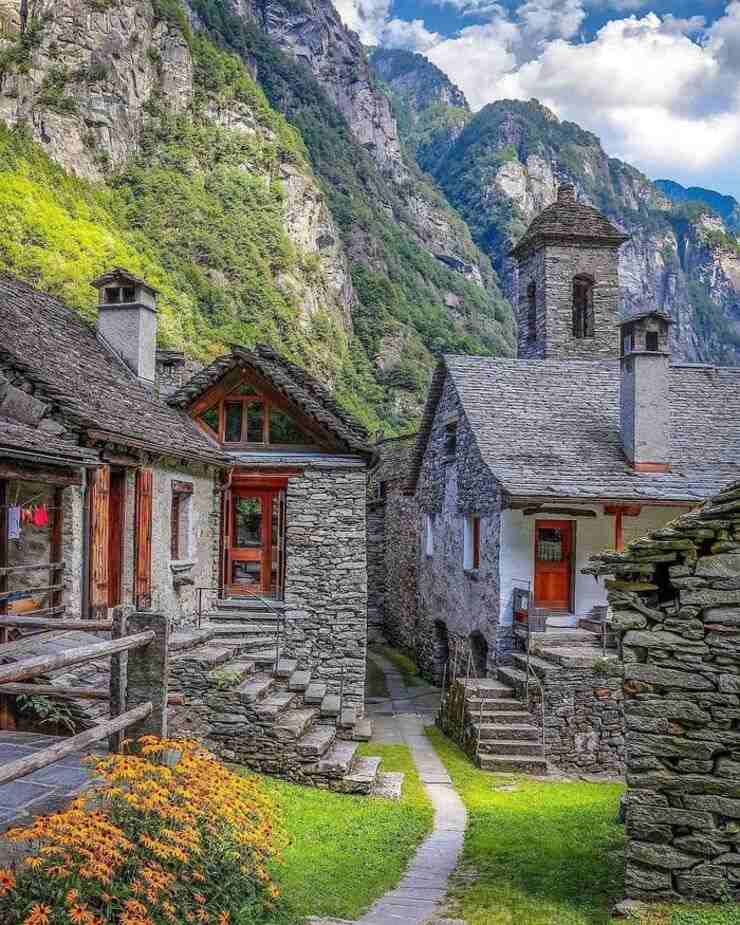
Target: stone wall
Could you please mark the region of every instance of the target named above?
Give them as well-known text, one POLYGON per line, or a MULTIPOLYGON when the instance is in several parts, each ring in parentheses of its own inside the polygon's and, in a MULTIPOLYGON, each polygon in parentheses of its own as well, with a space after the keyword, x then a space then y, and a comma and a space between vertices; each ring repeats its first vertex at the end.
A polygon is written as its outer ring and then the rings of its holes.
POLYGON ((499 625, 500 594, 499 573, 501 494, 493 477, 483 462, 473 436, 464 417, 456 391, 448 377, 439 401, 421 470, 416 496, 421 516, 421 538, 418 562, 418 618, 415 644, 422 665, 429 673, 432 654, 439 649, 440 637, 468 639, 473 636, 482 637, 488 649, 487 666, 488 670, 507 658, 511 650, 511 633, 508 627, 502 631, 499 625), (473 570, 465 569, 463 556, 465 521, 466 516, 480 516, 480 568, 473 570), (451 421, 457 421, 457 446, 454 458, 447 458, 445 450, 446 428, 451 421), (424 534, 426 515, 433 516, 434 549, 432 555, 427 555, 424 534))
POLYGON ((285 654, 297 658, 301 668, 311 668, 313 676, 326 682, 332 692, 339 693, 343 677, 346 702, 361 710, 363 705, 367 636, 367 587, 366 514, 367 471, 364 467, 307 468, 300 477, 290 479, 287 492, 286 583, 286 627, 285 654))
POLYGON ((368 503, 367 518, 368 599, 368 636, 370 642, 383 637, 386 595, 386 540, 385 519, 386 509, 384 501, 373 497, 371 489, 368 503))
POLYGON ((626 827, 627 831, 626 893, 630 898, 703 900, 740 899, 740 486, 738 482, 696 511, 686 513, 645 540, 631 544, 623 555, 605 554, 594 560, 593 571, 618 577, 610 583, 611 624, 620 634, 623 651, 627 765, 626 827))

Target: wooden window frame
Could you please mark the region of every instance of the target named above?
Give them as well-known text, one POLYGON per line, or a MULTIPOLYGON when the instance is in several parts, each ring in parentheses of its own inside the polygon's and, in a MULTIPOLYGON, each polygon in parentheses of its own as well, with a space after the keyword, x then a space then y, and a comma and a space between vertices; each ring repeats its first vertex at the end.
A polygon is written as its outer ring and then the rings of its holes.
POLYGON ((533 280, 527 285, 527 341, 530 343, 537 341, 537 283, 533 280))
POLYGON ((458 420, 452 420, 445 423, 444 448, 444 457, 446 461, 451 461, 456 459, 457 453, 458 431, 458 420))
POLYGON ((586 340, 593 339, 596 334, 594 298, 595 288, 595 282, 594 277, 584 274, 574 276, 572 284, 572 305, 573 337, 578 340, 586 340))
POLYGON ((480 569, 481 540, 480 523, 480 517, 476 515, 469 515, 465 517, 464 530, 463 557, 463 567, 466 572, 474 572, 480 569))
POLYGON ((261 395, 235 396, 232 391, 199 413, 197 421, 203 427, 225 447, 232 449, 238 448, 247 449, 273 449, 289 451, 298 451, 317 450, 322 446, 317 442, 312 442, 304 427, 288 411, 261 395), (306 442, 299 444, 279 444, 270 442, 270 422, 273 408, 277 411, 290 417, 297 429, 301 431, 306 438, 306 442), (248 403, 259 403, 263 408, 262 442, 248 441, 248 422, 247 407, 248 403), (226 407, 230 404, 242 404, 240 440, 236 441, 225 440, 226 430, 226 407), (217 433, 202 419, 202 415, 213 408, 218 408, 219 428, 217 433))

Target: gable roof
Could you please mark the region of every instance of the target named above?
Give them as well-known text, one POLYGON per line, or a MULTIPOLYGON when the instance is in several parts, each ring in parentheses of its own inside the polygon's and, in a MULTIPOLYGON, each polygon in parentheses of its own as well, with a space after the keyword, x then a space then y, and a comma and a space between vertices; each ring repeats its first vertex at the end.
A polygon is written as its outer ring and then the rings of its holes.
POLYGON ((740 475, 740 369, 699 366, 673 366, 670 373, 672 472, 638 475, 623 455, 620 434, 620 369, 618 361, 515 360, 446 355, 436 370, 407 489, 415 489, 443 384, 449 376, 486 466, 510 496, 643 501, 693 501, 702 499, 740 475))
POLYGON ((574 187, 565 186, 560 188, 556 202, 544 209, 532 222, 522 238, 512 250, 512 255, 521 257, 531 248, 541 243, 566 239, 584 242, 594 242, 617 246, 629 240, 629 236, 624 234, 597 209, 577 200, 574 187))
POLYGON ((72 466, 93 465, 98 461, 96 454, 89 450, 54 436, 47 431, 34 428, 0 415, 0 456, 13 457, 18 451, 38 456, 44 463, 72 466))
POLYGON ((114 354, 99 341, 93 328, 61 301, 13 277, 0 274, 0 360, 20 370, 42 393, 41 397, 58 405, 66 421, 75 428, 100 432, 108 439, 128 446, 220 464, 224 462, 223 455, 184 413, 168 406, 143 385, 114 354))
POLYGON ((340 407, 328 389, 306 371, 282 357, 268 345, 257 345, 251 350, 235 344, 230 353, 222 356, 200 371, 167 399, 172 406, 184 409, 231 371, 239 368, 255 370, 271 383, 273 387, 301 411, 351 450, 367 455, 372 455, 374 451, 369 442, 367 431, 340 407))

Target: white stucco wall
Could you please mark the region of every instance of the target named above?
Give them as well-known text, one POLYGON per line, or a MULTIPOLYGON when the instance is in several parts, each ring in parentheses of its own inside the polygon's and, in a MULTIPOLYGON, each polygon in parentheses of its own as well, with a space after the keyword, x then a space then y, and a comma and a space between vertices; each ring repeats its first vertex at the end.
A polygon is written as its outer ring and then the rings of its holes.
MULTIPOLYGON (((536 520, 553 519, 575 521, 575 608, 578 615, 586 615, 595 605, 606 605, 606 594, 603 581, 581 573, 592 554, 614 547, 614 516, 603 515, 603 505, 583 505, 578 508, 597 512, 596 518, 557 515, 525 516, 521 510, 506 509, 502 513, 500 553, 501 599, 501 623, 508 626, 513 621, 512 596, 517 580, 528 579, 533 584, 534 572, 534 533, 536 520)), ((638 517, 625 517, 623 521, 625 542, 629 542, 677 517, 686 508, 645 506, 638 517)), ((570 509, 577 506, 569 504, 570 509)))

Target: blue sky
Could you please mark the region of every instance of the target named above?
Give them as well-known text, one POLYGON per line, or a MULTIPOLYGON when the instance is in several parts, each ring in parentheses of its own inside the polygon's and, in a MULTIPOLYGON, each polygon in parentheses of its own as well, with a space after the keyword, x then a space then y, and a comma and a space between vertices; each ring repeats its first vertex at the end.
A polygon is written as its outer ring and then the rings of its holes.
POLYGON ((368 44, 401 47, 423 53, 461 87, 475 110, 499 98, 540 99, 562 118, 575 121, 600 135, 608 153, 634 164, 652 178, 668 177, 688 185, 703 185, 740 197, 740 0, 679 0, 671 3, 646 0, 426 0, 334 0, 343 20, 368 44))

